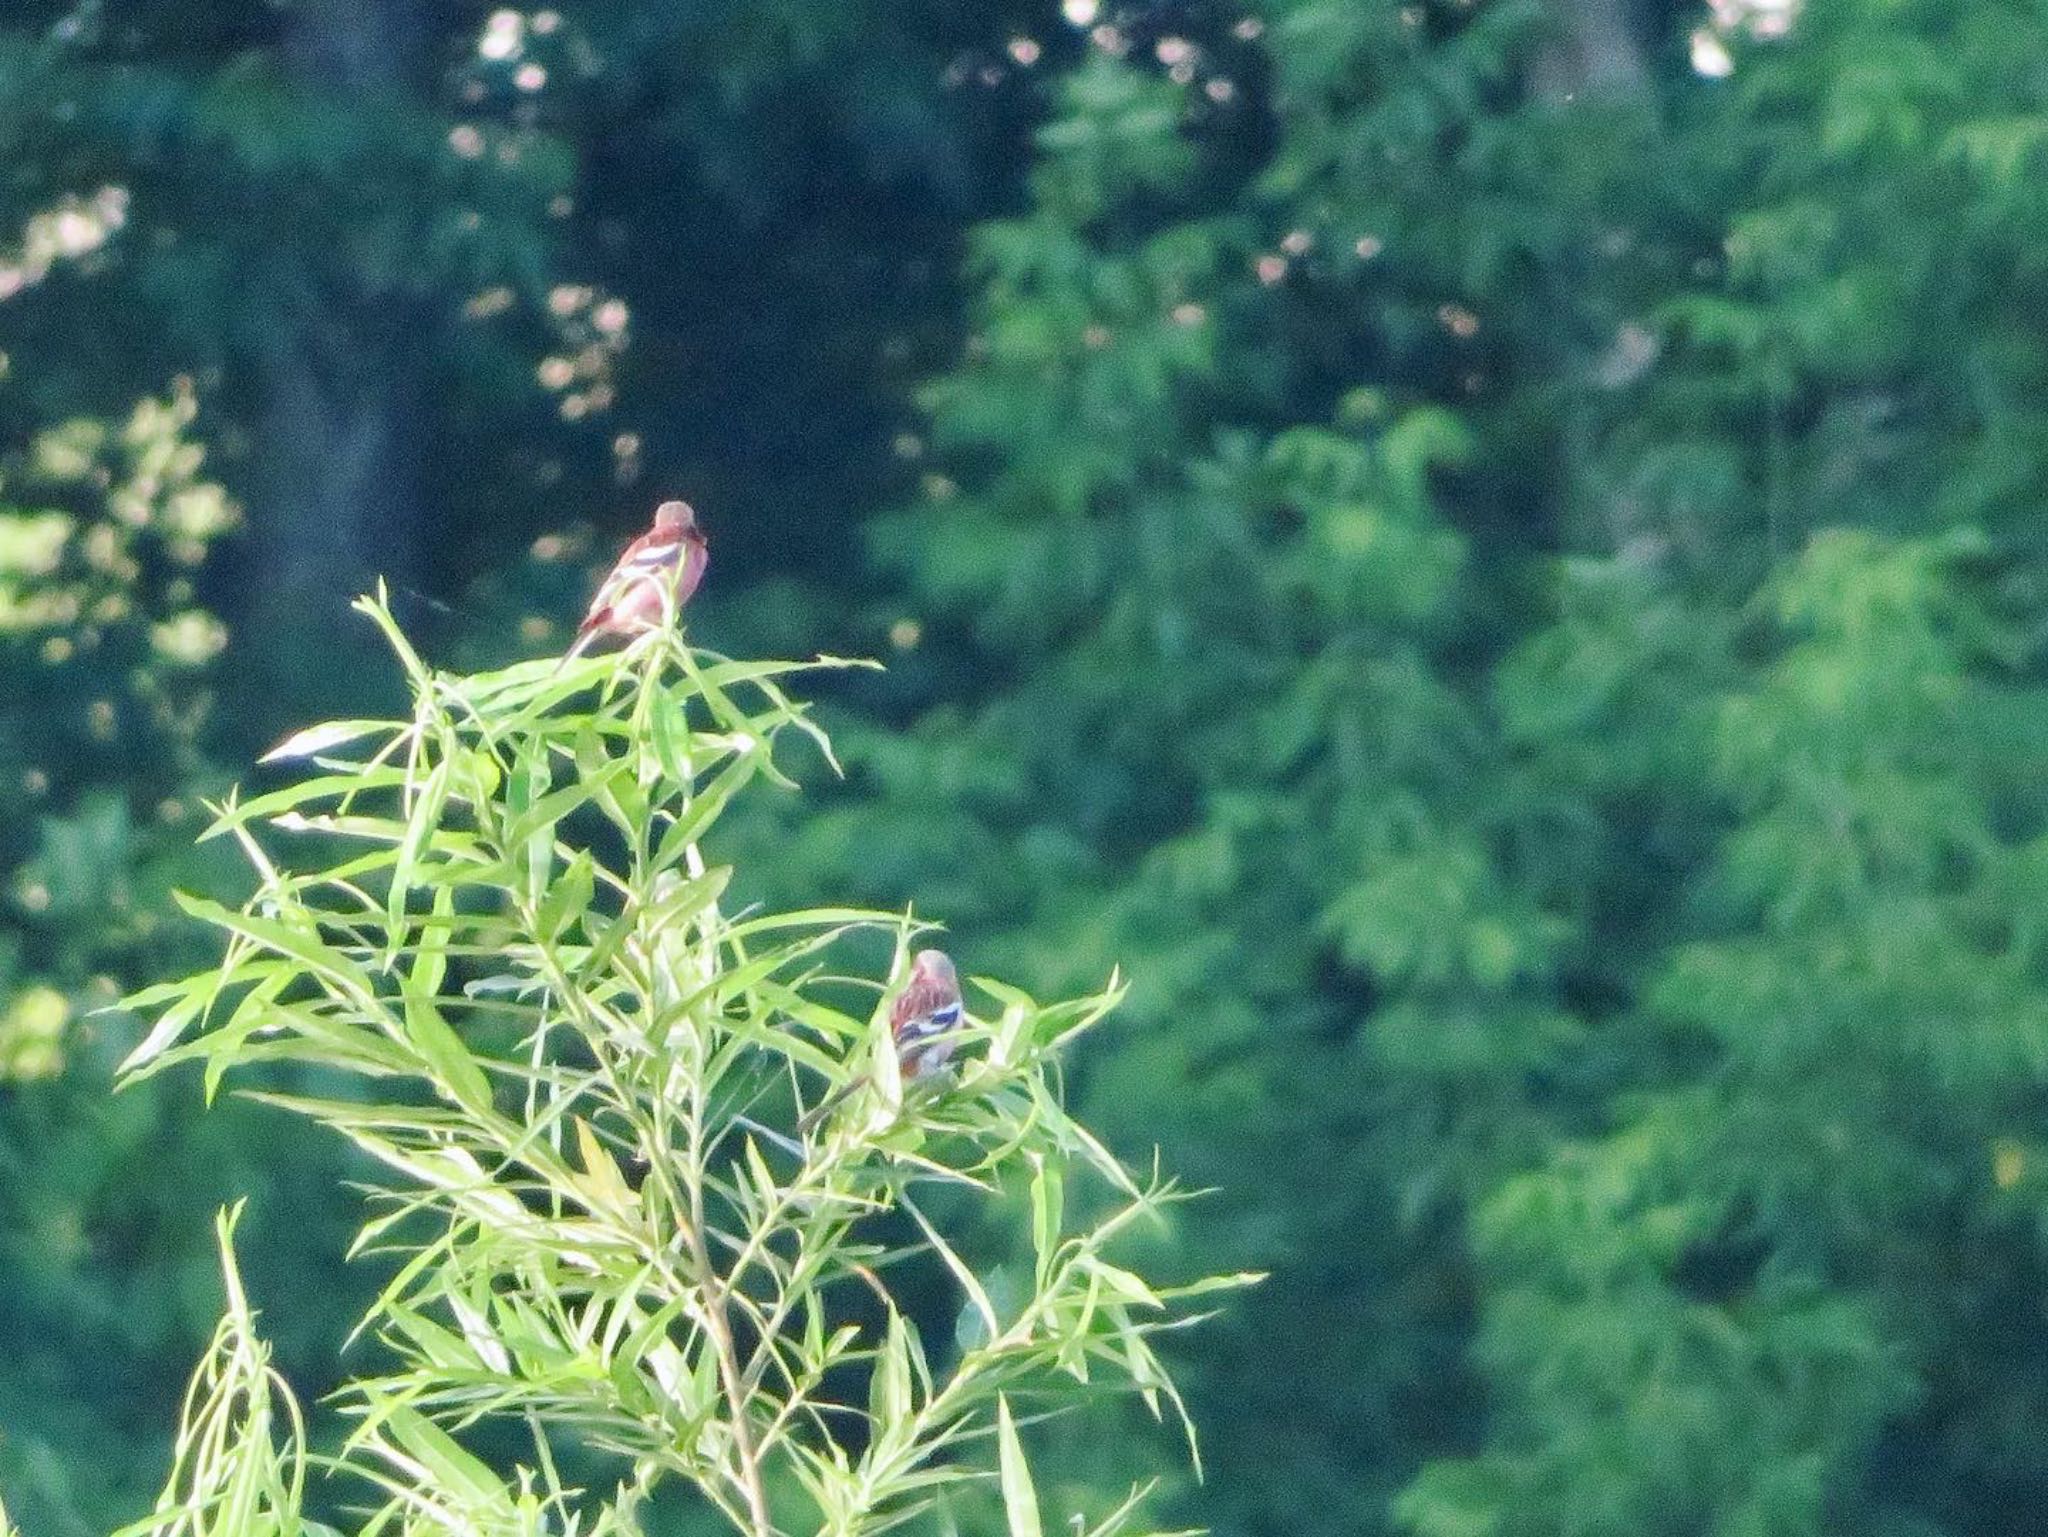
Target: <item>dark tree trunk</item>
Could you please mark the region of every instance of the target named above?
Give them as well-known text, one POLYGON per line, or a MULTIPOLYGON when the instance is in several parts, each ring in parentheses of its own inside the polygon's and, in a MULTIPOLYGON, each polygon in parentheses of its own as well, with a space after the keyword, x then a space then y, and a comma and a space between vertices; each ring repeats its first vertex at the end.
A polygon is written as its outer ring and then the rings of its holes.
POLYGON ((429 34, 424 0, 292 0, 284 38, 284 55, 294 74, 314 90, 339 93, 407 91, 427 75, 426 45, 429 34))
MULTIPOLYGON (((1627 315, 1619 314, 1599 249, 1605 242, 1634 239, 1637 232, 1605 222, 1608 217, 1597 196, 1581 210, 1577 236, 1552 253, 1539 279, 1545 286, 1545 325, 1530 339, 1529 372, 1549 377, 1559 385, 1554 426, 1560 506, 1554 535, 1570 546, 1612 550, 1631 543, 1640 532, 1597 475, 1599 441, 1610 413, 1602 359, 1615 353, 1627 315)), ((1617 134, 1636 112, 1654 113, 1656 84, 1634 21, 1631 0, 1550 0, 1550 34, 1529 65, 1528 86, 1534 98, 1553 112, 1600 115, 1611 121, 1617 134)))
POLYGON ((345 623, 346 604, 382 576, 395 583, 409 582, 414 571, 421 518, 418 416, 426 398, 420 363, 405 355, 401 340, 363 334, 363 328, 322 326, 313 315, 281 340, 268 368, 266 417, 260 448, 266 464, 260 537, 262 594, 256 619, 264 637, 287 640, 295 631, 323 641, 345 623))
POLYGON ((1647 85, 1648 71, 1642 48, 1632 28, 1628 0, 1553 0, 1553 41, 1537 56, 1531 81, 1539 95, 1553 102, 1577 100, 1580 96, 1627 97, 1639 94, 1647 85))
MULTIPOLYGON (((427 374, 421 338, 430 333, 417 296, 378 290, 369 274, 347 268, 309 235, 288 257, 298 264, 278 285, 284 297, 263 365, 266 398, 260 440, 262 498, 255 514, 257 585, 251 620, 272 706, 292 715, 350 698, 351 669, 334 663, 365 642, 365 631, 346 612, 347 602, 381 576, 403 585, 415 569, 422 521, 420 457, 427 374)), ((307 112, 376 112, 380 98, 399 111, 417 111, 431 62, 423 0, 295 0, 285 22, 282 52, 287 71, 303 92, 307 112)), ((394 167, 364 167, 381 181, 394 167)), ((392 207, 383 216, 404 221, 403 207, 392 207)))

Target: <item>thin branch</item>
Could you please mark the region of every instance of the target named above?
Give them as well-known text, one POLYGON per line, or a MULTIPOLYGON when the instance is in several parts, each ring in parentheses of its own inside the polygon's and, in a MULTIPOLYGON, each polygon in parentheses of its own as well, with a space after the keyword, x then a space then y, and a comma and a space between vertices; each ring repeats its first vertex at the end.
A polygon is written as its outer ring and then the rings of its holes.
POLYGON ((683 1233, 703 1292, 705 1330, 714 1350, 722 1386, 728 1402, 734 1451, 748 1504, 753 1537, 774 1537, 749 1411, 750 1396, 740 1374, 729 1314, 730 1293, 713 1265, 704 1237, 703 1171, 699 1161, 703 1144, 701 1076, 694 1085, 688 1128, 690 1165, 684 1170, 690 1206, 683 1233))

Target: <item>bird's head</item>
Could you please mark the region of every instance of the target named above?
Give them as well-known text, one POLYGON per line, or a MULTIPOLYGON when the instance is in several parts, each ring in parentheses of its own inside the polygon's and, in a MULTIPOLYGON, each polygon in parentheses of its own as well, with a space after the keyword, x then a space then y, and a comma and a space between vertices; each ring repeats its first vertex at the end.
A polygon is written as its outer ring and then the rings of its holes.
POLYGON ((921 983, 957 993, 959 986, 954 961, 944 952, 935 948, 918 951, 914 957, 910 981, 912 985, 921 983))
POLYGON ((704 536, 696 523, 694 509, 682 500, 670 500, 660 503, 654 512, 654 529, 659 532, 674 532, 684 539, 698 543, 704 543, 704 536))

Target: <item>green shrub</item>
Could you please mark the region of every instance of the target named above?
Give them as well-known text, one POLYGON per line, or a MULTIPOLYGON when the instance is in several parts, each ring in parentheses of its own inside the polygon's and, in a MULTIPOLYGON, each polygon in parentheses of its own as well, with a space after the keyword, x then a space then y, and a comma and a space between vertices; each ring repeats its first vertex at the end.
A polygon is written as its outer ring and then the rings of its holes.
MULTIPOLYGON (((885 1008, 922 921, 859 910, 729 911, 704 842, 730 800, 759 778, 790 784, 775 755, 790 729, 830 749, 778 681, 797 664, 729 662, 656 634, 619 657, 455 677, 429 671, 379 604, 364 602, 405 663, 415 702, 411 720, 337 722, 301 732, 270 755, 318 770, 285 788, 224 804, 209 834, 240 843, 258 886, 240 910, 188 896, 182 905, 227 936, 220 965, 130 1000, 157 1021, 127 1064, 132 1078, 196 1060, 212 1093, 230 1069, 297 1063, 310 1093, 254 1092, 339 1131, 383 1170, 355 1248, 394 1267, 359 1329, 382 1343, 382 1360, 338 1395, 352 1429, 327 1468, 354 1494, 377 1492, 365 1531, 637 1533, 674 1488, 688 1485, 741 1532, 876 1533, 935 1505, 971 1506, 992 1460, 1013 1537, 1041 1530, 1020 1428, 1107 1385, 1138 1392, 1158 1415, 1180 1405, 1150 1340, 1187 1319, 1183 1303, 1246 1277, 1159 1288, 1110 1258, 1117 1236, 1184 1196, 1167 1178, 1135 1178, 1061 1107, 1058 1049, 1107 1013, 1119 989, 1051 1006, 983 978, 957 1073, 902 1082, 885 1008), (981 1208, 1029 1229, 1032 1272, 996 1286, 952 1240, 981 1208), (937 1265, 958 1306, 948 1339, 916 1316, 937 1265)), ((304 1438, 252 1332, 228 1254, 231 1311, 190 1400, 173 1484, 139 1534, 301 1531, 304 1438)), ((1119 1533, 1134 1518, 1136 1491, 1089 1530, 1119 1533)))

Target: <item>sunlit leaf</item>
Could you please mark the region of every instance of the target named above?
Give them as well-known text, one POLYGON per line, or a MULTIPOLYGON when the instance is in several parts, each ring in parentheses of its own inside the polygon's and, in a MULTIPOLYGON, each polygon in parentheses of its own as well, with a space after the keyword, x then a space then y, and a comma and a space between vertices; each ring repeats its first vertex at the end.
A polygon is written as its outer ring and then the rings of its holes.
POLYGON ((1022 1448, 1006 1395, 998 1401, 998 1429, 1000 1477, 1009 1537, 1043 1537, 1037 1497, 1029 1465, 1022 1448))

